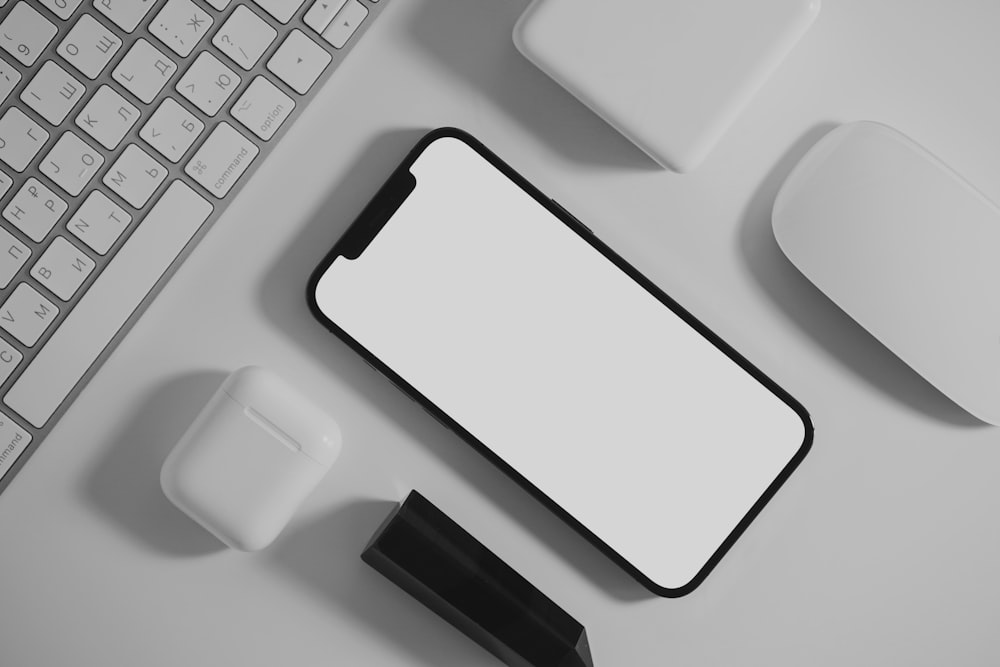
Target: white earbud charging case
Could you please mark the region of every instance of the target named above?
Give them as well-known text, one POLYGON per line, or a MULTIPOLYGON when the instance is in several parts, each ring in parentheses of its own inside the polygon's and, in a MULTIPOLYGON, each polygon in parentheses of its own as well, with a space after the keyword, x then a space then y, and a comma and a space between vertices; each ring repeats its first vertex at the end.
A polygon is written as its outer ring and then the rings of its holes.
POLYGON ((342 442, 339 424, 317 405, 270 371, 252 366, 238 369, 226 379, 168 456, 161 470, 161 485, 166 496, 180 509, 230 547, 245 551, 256 551, 268 546, 283 530, 301 503, 327 473, 340 452, 342 442))

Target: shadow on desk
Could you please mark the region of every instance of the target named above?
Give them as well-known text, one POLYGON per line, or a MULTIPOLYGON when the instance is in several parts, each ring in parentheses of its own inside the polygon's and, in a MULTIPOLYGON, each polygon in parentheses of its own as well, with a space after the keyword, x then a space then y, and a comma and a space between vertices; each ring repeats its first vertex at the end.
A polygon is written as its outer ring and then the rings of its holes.
MULTIPOLYGON (((306 305, 305 290, 309 275, 393 170, 428 128, 393 131, 380 136, 358 158, 342 182, 335 184, 308 224, 266 273, 259 290, 259 303, 266 317, 330 373, 339 377, 365 400, 420 443, 427 453, 434 456, 467 480, 499 510, 506 513, 529 532, 552 553, 615 599, 622 601, 650 600, 654 596, 597 549, 458 437, 443 428, 387 380, 372 372, 363 360, 313 318, 306 305)), ((545 591, 557 600, 557 592, 545 591)))
POLYGON ((346 609, 351 617, 371 628, 378 637, 395 644, 411 664, 432 667, 464 667, 468 665, 493 664, 490 657, 458 631, 363 562, 360 557, 363 548, 397 504, 389 501, 355 499, 315 520, 292 526, 265 554, 281 573, 287 575, 309 593, 346 609))
MULTIPOLYGON (((512 30, 518 18, 528 4, 528 0, 458 0, 449 2, 427 0, 414 9, 410 33, 417 48, 428 55, 445 71, 454 73, 470 91, 483 96, 532 134, 540 144, 569 162, 637 171, 665 171, 651 159, 577 99, 520 54, 513 43, 512 30)), ((502 146, 495 146, 502 153, 502 146)))
POLYGON ((156 553, 184 557, 200 556, 225 549, 224 545, 176 508, 164 495, 159 484, 159 476, 163 461, 205 404, 224 380, 227 373, 206 371, 178 376, 166 382, 150 394, 139 411, 128 421, 85 479, 84 498, 95 505, 102 515, 111 518, 123 528, 123 532, 156 553))
POLYGON ((762 181, 745 212, 739 240, 741 254, 752 275, 784 313, 789 321, 810 338, 818 342, 827 353, 861 379, 886 395, 914 410, 955 426, 968 427, 985 426, 955 404, 897 357, 843 311, 794 267, 778 246, 772 231, 771 216, 774 200, 781 185, 797 163, 814 144, 839 124, 828 121, 813 127, 791 146, 762 181))

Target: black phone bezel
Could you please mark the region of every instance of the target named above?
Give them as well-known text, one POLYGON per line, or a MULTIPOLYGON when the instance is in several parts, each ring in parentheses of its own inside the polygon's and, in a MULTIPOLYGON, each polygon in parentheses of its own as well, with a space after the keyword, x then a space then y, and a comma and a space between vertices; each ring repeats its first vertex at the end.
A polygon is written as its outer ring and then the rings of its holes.
POLYGON ((615 562, 649 590, 659 596, 672 598, 686 595, 698 587, 805 457, 812 445, 814 430, 809 414, 798 401, 600 240, 584 225, 554 200, 548 197, 467 132, 453 127, 443 127, 431 131, 421 138, 312 273, 307 286, 307 303, 314 317, 364 359, 445 426, 457 434, 615 562), (661 586, 633 565, 495 453, 380 360, 323 313, 316 302, 316 287, 321 277, 338 256, 355 257, 360 255, 402 202, 416 182, 409 169, 424 150, 434 142, 444 138, 457 139, 469 146, 617 267, 735 362, 793 410, 802 419, 805 435, 801 445, 760 497, 688 583, 674 588, 661 586))

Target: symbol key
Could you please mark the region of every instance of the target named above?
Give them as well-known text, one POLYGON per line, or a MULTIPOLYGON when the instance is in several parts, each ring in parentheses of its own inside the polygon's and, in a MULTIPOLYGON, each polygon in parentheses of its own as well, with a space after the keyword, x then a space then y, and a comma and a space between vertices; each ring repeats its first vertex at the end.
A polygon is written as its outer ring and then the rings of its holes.
POLYGON ((277 31, 246 7, 241 5, 237 7, 213 38, 212 43, 244 70, 251 70, 277 36, 277 31))
POLYGON ((177 83, 175 89, 207 115, 214 116, 239 86, 241 78, 210 53, 202 52, 177 83))
POLYGON ((213 24, 213 19, 199 7, 190 0, 169 0, 149 25, 148 31, 181 57, 187 57, 213 24))
POLYGON ((172 163, 177 163, 198 137, 205 126, 197 117, 171 98, 166 98, 140 131, 139 136, 172 163))

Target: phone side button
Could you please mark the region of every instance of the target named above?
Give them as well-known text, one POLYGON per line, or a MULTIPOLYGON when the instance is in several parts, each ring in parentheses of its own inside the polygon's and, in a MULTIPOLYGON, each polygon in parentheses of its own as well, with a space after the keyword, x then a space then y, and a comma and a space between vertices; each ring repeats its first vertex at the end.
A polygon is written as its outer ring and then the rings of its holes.
POLYGON ((566 216, 593 236, 593 231, 586 225, 559 203, 557 200, 550 198, 550 202, 566 216))

